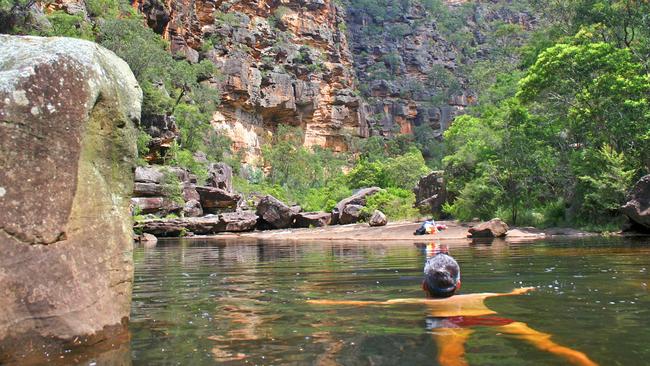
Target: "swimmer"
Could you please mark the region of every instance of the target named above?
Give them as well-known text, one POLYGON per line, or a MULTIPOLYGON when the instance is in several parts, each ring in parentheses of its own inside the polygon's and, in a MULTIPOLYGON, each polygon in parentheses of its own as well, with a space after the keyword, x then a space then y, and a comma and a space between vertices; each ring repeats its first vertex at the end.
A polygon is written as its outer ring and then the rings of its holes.
POLYGON ((308 303, 319 305, 382 306, 404 304, 421 304, 427 307, 429 315, 426 319, 426 327, 431 333, 438 347, 438 362, 444 366, 458 366, 467 365, 464 356, 464 344, 473 331, 472 326, 493 326, 497 332, 510 335, 527 342, 539 349, 556 355, 563 358, 569 363, 580 366, 596 366, 597 364, 591 360, 583 353, 555 343, 550 339, 551 335, 532 329, 525 323, 493 315, 497 313, 485 305, 485 298, 520 295, 533 291, 534 287, 517 288, 507 293, 481 293, 456 295, 461 286, 459 264, 449 255, 447 246, 434 245, 427 248, 427 260, 424 267, 424 278, 421 284, 427 298, 406 298, 381 301, 329 300, 307 300, 308 303))

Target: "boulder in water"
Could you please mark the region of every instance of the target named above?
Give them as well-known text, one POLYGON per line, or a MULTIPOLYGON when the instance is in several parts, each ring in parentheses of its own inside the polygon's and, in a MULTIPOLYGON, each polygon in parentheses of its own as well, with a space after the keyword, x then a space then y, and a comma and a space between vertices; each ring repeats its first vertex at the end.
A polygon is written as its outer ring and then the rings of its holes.
POLYGON ((124 324, 130 313, 133 272, 133 243, 129 205, 133 188, 137 130, 134 125, 139 122, 142 93, 128 65, 114 54, 92 42, 68 38, 23 37, 0 35, 0 161, 0 249, 0 364, 35 355, 42 355, 42 350, 61 351, 72 343, 99 342, 113 331, 125 331, 124 324))

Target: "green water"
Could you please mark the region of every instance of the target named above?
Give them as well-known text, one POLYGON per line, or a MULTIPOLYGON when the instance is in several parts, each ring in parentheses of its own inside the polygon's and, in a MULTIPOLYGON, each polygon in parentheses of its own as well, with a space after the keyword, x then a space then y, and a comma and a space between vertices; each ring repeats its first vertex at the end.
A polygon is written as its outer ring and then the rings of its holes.
MULTIPOLYGON (((161 240, 155 248, 135 248, 135 278, 131 324, 130 360, 137 365, 211 365, 216 364, 249 365, 436 365, 437 351, 431 332, 426 329, 427 308, 417 305, 381 307, 323 306, 307 304, 306 299, 384 300, 394 298, 423 296, 420 286, 422 266, 425 258, 424 250, 413 244, 348 243, 244 243, 202 240, 161 240)), ((526 323, 535 330, 551 334, 553 342, 583 352, 600 365, 650 365, 650 298, 648 290, 650 264, 650 239, 631 241, 598 238, 580 241, 542 241, 524 244, 493 243, 489 245, 449 244, 451 253, 462 266, 463 293, 486 292, 506 292, 521 286, 534 286, 538 289, 528 295, 488 299, 487 303, 499 316, 526 323)), ((495 327, 475 327, 465 346, 467 362, 472 365, 566 365, 566 360, 539 350, 515 337, 500 333, 495 327)))

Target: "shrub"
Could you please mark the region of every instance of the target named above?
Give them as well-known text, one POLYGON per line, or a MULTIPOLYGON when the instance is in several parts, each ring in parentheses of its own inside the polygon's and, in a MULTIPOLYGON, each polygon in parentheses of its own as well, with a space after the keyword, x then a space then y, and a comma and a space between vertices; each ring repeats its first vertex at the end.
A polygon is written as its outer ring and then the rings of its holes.
POLYGON ((94 41, 94 35, 91 27, 89 23, 85 22, 81 15, 71 15, 61 11, 55 11, 47 15, 48 20, 52 26, 52 28, 44 32, 43 36, 58 36, 78 38, 94 41))
POLYGON ((391 220, 412 219, 419 216, 419 211, 412 206, 415 201, 415 195, 411 191, 398 188, 393 188, 391 187, 368 197, 366 206, 363 210, 363 214, 370 215, 376 210, 380 210, 391 220))
POLYGON ((165 167, 162 171, 163 175, 162 181, 161 183, 163 192, 165 195, 167 197, 180 205, 184 205, 184 200, 182 194, 182 188, 180 179, 169 169, 165 167))

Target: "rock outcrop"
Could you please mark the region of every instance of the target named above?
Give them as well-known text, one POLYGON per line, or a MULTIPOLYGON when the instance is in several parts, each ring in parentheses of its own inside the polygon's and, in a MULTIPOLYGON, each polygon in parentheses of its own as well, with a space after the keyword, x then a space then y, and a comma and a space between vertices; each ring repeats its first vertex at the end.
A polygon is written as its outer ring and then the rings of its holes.
POLYGON ((423 213, 435 215, 439 217, 442 215, 442 207, 447 199, 447 195, 443 173, 442 171, 435 171, 420 179, 413 191, 416 197, 415 207, 419 208, 423 213))
POLYGON ((632 229, 639 231, 650 232, 650 175, 646 175, 637 182, 627 197, 627 203, 621 207, 621 212, 629 218, 632 223, 632 229))
POLYGON ((160 166, 151 166, 137 167, 135 171, 135 178, 133 196, 131 203, 136 213, 143 214, 154 214, 160 216, 164 216, 172 213, 179 214, 182 212, 188 216, 198 216, 202 215, 203 211, 199 202, 199 196, 196 190, 195 179, 188 171, 180 167, 160 166))
POLYGON ((473 238, 487 238, 504 237, 509 229, 508 225, 500 219, 495 218, 489 221, 484 222, 472 227, 468 231, 468 237, 473 238))
MULTIPOLYGON (((533 28, 535 20, 531 14, 507 5, 502 1, 462 1, 446 0, 437 2, 440 6, 436 9, 432 9, 436 2, 414 1, 395 1, 382 3, 387 7, 380 12, 360 1, 350 1, 346 19, 351 51, 354 56, 355 69, 359 84, 359 90, 367 103, 364 113, 367 118, 372 135, 393 136, 397 134, 418 134, 429 142, 441 139, 444 132, 455 117, 476 101, 477 97, 467 71, 475 63, 489 59, 491 54, 499 53, 505 45, 496 45, 488 42, 486 36, 505 23, 517 28, 519 33, 513 32, 506 42, 510 46, 524 39, 526 32, 533 28)), ((425 156, 434 154, 423 147, 425 156)))
POLYGON ((93 43, 76 39, 0 36, 0 205, 0 363, 10 362, 33 352, 40 352, 52 343, 62 346, 68 342, 98 342, 112 329, 121 329, 130 312, 133 269, 132 256, 133 242, 128 198, 133 190, 133 168, 136 155, 136 130, 133 125, 139 121, 142 93, 128 65, 111 52, 93 43))
POLYGON ((347 224, 356 223, 359 219, 361 215, 361 211, 366 204, 366 199, 382 190, 378 187, 362 188, 356 192, 351 196, 340 201, 332 211, 332 218, 331 220, 332 224, 347 224))
POLYGON ((258 228, 265 230, 268 229, 282 229, 291 227, 293 223, 294 215, 295 214, 291 208, 274 197, 269 194, 261 199, 257 206, 256 214, 259 216, 258 224, 258 228))
POLYGON ((223 212, 234 211, 236 208, 238 203, 241 199, 241 195, 218 188, 198 186, 196 189, 200 197, 200 201, 204 212, 216 214, 223 212))
POLYGON ((217 215, 208 215, 201 217, 182 218, 162 220, 158 219, 146 220, 137 223, 134 228, 138 232, 147 233, 162 237, 175 237, 192 234, 201 235, 212 235, 225 232, 240 232, 251 231, 255 229, 258 221, 258 216, 251 212, 241 211, 240 212, 224 213, 217 215))
POLYGON ((224 163, 220 162, 211 164, 208 169, 208 180, 206 183, 207 186, 218 188, 229 192, 233 192, 232 181, 232 176, 233 172, 231 167, 224 163))
MULTIPOLYGON (((212 60, 224 77, 213 82, 222 92, 222 100, 212 122, 215 127, 223 130, 232 139, 234 150, 242 152, 245 162, 254 162, 259 158, 261 145, 279 124, 298 126, 304 130, 304 145, 309 146, 325 146, 339 151, 347 149, 346 136, 367 136, 368 131, 362 104, 356 93, 354 70, 345 30, 345 9, 334 0, 278 1, 271 0, 230 2, 206 0, 186 1, 135 0, 133 5, 144 14, 150 27, 170 41, 172 52, 194 62, 204 59, 212 60)), ((173 133, 159 133, 156 138, 171 142, 173 133)), ((152 126, 163 125, 151 122, 152 126)))

